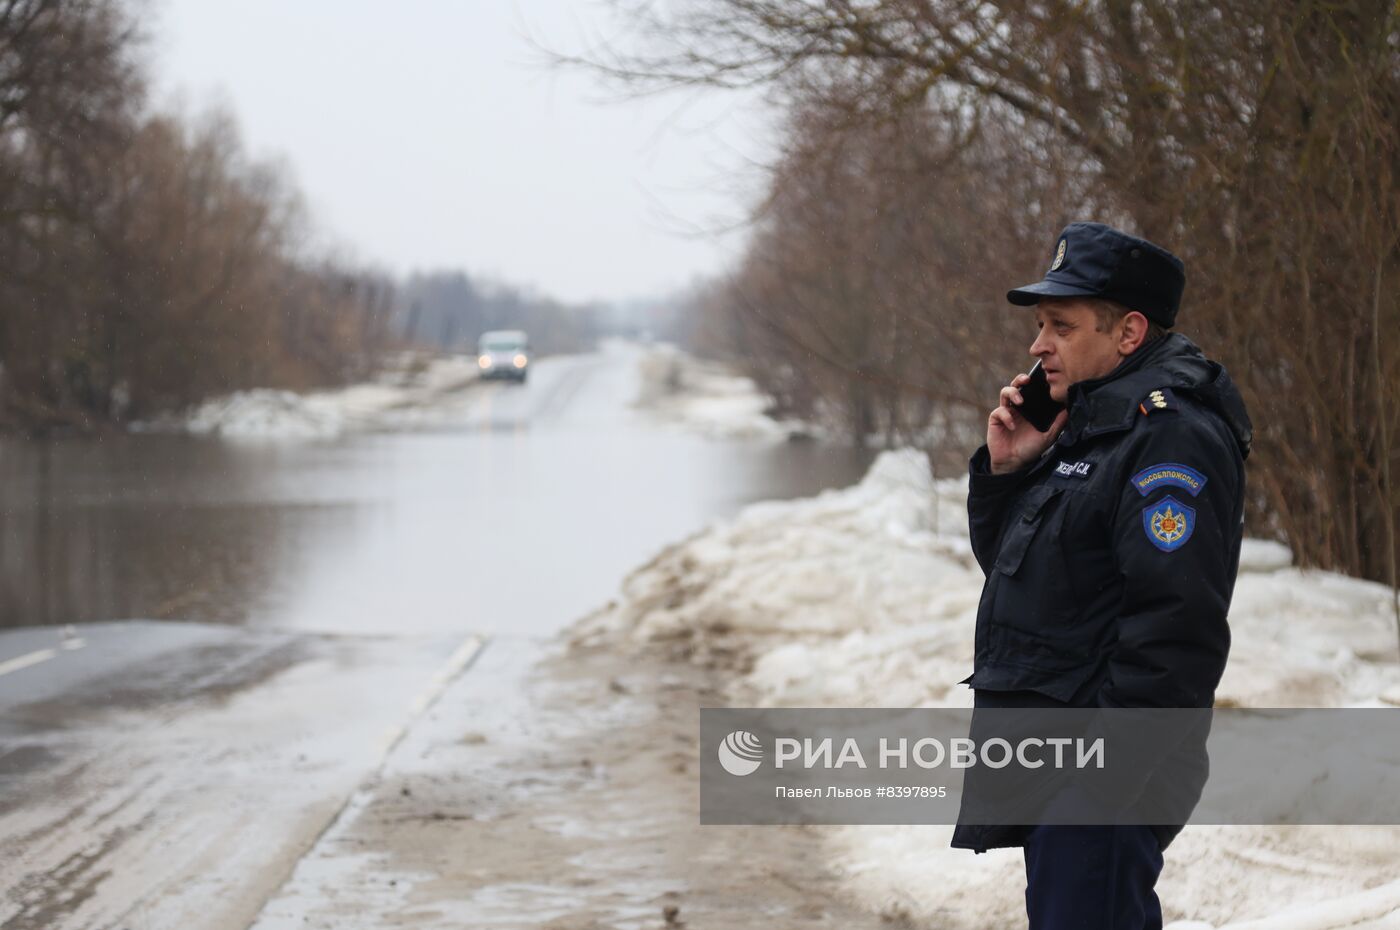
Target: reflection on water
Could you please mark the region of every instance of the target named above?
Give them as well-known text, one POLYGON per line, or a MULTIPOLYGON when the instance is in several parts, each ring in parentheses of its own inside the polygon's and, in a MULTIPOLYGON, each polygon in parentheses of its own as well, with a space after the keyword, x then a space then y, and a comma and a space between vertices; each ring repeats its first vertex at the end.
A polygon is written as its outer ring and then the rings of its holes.
POLYGON ((285 592, 303 554, 320 538, 336 538, 354 522, 352 502, 327 498, 310 477, 318 450, 306 447, 299 456, 274 448, 241 448, 217 442, 167 437, 123 437, 115 439, 42 442, 0 440, 0 625, 52 624, 138 617, 233 622, 254 616, 285 592))
POLYGON ((486 393, 471 417, 435 431, 368 434, 315 443, 235 444, 213 439, 149 436, 54 441, 0 440, 0 626, 49 624, 143 617, 358 631, 463 629, 539 633, 554 630, 612 597, 623 574, 663 546, 756 499, 807 495, 859 479, 871 454, 816 444, 717 440, 654 429, 626 412, 628 380, 605 366, 585 360, 532 392, 486 393))

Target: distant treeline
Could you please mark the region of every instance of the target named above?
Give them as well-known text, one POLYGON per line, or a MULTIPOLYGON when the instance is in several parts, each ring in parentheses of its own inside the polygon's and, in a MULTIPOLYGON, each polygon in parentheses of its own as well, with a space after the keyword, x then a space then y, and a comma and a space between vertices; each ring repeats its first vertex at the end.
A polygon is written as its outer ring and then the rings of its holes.
POLYGON ((1256 428, 1248 532, 1285 538, 1304 563, 1394 583, 1400 502, 1400 7, 1391 0, 1169 0, 998 0, 972 4, 941 0, 724 0, 651 6, 619 0, 649 39, 590 64, 646 86, 767 86, 786 113, 783 142, 743 265, 701 298, 700 338, 738 358, 786 411, 835 418, 859 442, 872 433, 896 442, 928 436, 931 423, 976 435, 1001 384, 1028 365, 1034 323, 1003 300, 1006 289, 1043 275, 1057 231, 1069 220, 1098 219, 1147 235, 1185 258, 1189 277, 1179 328, 1227 366, 1244 391, 1256 428))
POLYGON ((412 342, 457 348, 472 344, 480 327, 528 328, 540 349, 577 348, 590 338, 591 315, 503 288, 478 288, 463 275, 414 276, 401 290, 389 276, 309 251, 309 224, 297 192, 278 169, 249 159, 231 119, 217 112, 190 118, 152 112, 139 56, 143 46, 133 11, 121 0, 0 0, 0 431, 88 430, 182 408, 211 395, 254 386, 304 388, 356 380, 372 372, 388 348, 412 342))
POLYGON ((392 305, 390 284, 383 277, 303 252, 305 223, 296 193, 274 169, 249 160, 229 119, 216 113, 190 120, 150 112, 138 54, 141 44, 132 12, 115 0, 0 0, 0 373, 0 426, 41 431, 123 421, 178 407, 215 392, 253 385, 307 386, 357 377, 370 369, 384 344, 392 305))
POLYGON ((566 304, 507 285, 482 283, 459 271, 411 274, 398 288, 396 332, 406 341, 457 351, 475 351, 479 334, 494 329, 524 329, 529 335, 534 353, 577 351, 590 347, 601 332, 612 328, 610 314, 599 306, 566 304))

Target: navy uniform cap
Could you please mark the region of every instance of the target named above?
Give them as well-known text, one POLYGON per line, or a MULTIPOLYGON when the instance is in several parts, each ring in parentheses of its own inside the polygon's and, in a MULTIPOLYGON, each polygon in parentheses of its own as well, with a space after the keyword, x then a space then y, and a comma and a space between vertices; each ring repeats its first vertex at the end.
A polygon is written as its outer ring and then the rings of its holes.
POLYGON ((1179 258, 1160 246, 1100 223, 1074 222, 1065 227, 1058 238, 1052 262, 1043 280, 1008 292, 1007 298, 1011 303, 1026 306, 1038 303, 1043 296, 1089 296, 1110 299, 1139 312, 1165 328, 1174 324, 1185 282, 1184 264, 1179 258))

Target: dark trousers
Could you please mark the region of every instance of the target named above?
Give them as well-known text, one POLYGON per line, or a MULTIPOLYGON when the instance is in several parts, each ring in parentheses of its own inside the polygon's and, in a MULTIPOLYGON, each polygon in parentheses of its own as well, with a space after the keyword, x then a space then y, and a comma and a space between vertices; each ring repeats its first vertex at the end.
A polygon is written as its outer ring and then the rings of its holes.
POLYGON ((1030 930, 1162 930, 1161 908, 1154 887, 1163 865, 1162 851, 1154 834, 1148 826, 1109 826, 1037 825, 1028 830, 1024 850, 1027 878, 1026 902, 1030 930))

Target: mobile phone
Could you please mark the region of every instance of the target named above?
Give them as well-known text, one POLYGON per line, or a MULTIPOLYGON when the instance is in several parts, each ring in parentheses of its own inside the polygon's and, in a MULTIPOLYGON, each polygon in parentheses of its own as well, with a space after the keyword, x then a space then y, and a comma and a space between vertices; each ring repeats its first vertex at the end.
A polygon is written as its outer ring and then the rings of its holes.
POLYGON ((1019 388, 1022 398, 1022 402, 1017 409, 1030 424, 1040 432, 1046 432, 1050 428, 1059 412, 1064 409, 1064 405, 1052 399, 1041 362, 1039 358, 1029 373, 1030 380, 1019 388))

